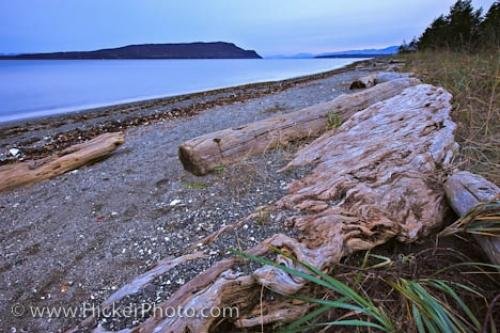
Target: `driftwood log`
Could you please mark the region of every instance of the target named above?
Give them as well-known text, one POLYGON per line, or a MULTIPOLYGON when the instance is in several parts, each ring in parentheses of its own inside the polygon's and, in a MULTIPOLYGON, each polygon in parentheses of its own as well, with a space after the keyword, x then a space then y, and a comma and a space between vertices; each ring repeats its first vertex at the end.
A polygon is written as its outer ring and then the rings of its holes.
POLYGON ((356 89, 360 89, 369 88, 381 83, 397 79, 403 78, 407 78, 411 75, 407 73, 399 73, 391 71, 386 72, 380 72, 372 73, 368 75, 362 77, 352 82, 350 86, 350 90, 356 89))
MULTIPOLYGON (((439 174, 443 170, 448 169, 457 147, 453 135, 455 124, 450 120, 451 95, 443 89, 428 85, 419 85, 406 89, 401 94, 358 112, 337 129, 328 132, 299 151, 289 166, 308 164, 315 165, 310 174, 290 184, 288 194, 271 207, 288 213, 282 222, 292 224, 298 234, 296 238, 283 234, 277 234, 263 241, 248 252, 257 255, 268 254, 280 263, 300 270, 304 269, 298 262, 283 256, 271 254, 271 248, 281 249, 300 261, 309 263, 321 269, 329 268, 340 260, 342 256, 360 250, 370 249, 392 238, 405 242, 411 242, 426 236, 441 226, 448 207, 439 174)), ((272 266, 264 266, 248 274, 236 272, 234 257, 219 262, 187 283, 159 307, 205 308, 236 306, 240 309, 240 317, 232 322, 235 327, 247 327, 277 321, 284 322, 303 315, 304 308, 286 312, 282 298, 266 299, 264 307, 259 296, 263 285, 281 295, 292 295, 305 286, 304 281, 272 266)), ((164 317, 154 315, 131 331, 136 332, 209 332, 222 318, 200 318, 164 317)))
MULTIPOLYGON (((459 171, 449 177, 445 184, 445 189, 448 200, 455 212, 461 217, 465 216, 481 203, 486 203, 500 199, 500 188, 482 177, 466 171, 459 171)), ((500 265, 500 238, 491 236, 481 235, 475 235, 476 239, 492 263, 500 265)))
POLYGON ((377 85, 376 74, 371 74, 360 78, 356 80, 351 83, 350 88, 351 90, 355 89, 359 89, 368 88, 377 85))
POLYGON ((226 165, 240 160, 245 157, 261 153, 268 149, 294 141, 321 134, 328 126, 328 115, 332 112, 336 113, 338 119, 347 119, 356 112, 362 110, 379 101, 395 96, 406 88, 419 83, 418 79, 402 78, 383 83, 374 87, 354 94, 342 95, 331 101, 319 104, 297 111, 241 126, 210 133, 187 141, 179 147, 179 157, 185 169, 196 175, 203 175, 222 165, 226 165))
POLYGON ((111 154, 118 146, 124 142, 124 134, 120 132, 115 133, 106 133, 86 142, 72 146, 51 156, 38 160, 22 162, 14 164, 7 165, 0 167, 0 191, 12 189, 21 186, 37 182, 57 176, 103 158, 111 154))

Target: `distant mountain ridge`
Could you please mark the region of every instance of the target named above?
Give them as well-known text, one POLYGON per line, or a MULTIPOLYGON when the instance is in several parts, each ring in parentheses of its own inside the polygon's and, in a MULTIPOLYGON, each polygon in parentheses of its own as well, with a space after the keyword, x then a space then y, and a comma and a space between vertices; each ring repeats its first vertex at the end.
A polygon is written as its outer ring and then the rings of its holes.
POLYGON ((316 58, 336 58, 359 57, 370 57, 385 56, 390 55, 397 54, 400 46, 391 46, 381 49, 372 49, 352 50, 342 51, 327 53, 320 54, 314 57, 316 58))
POLYGON ((54 52, 48 53, 37 53, 13 55, 6 55, 0 56, 0 59, 11 59, 28 60, 32 59, 61 60, 96 59, 259 59, 262 57, 253 50, 245 50, 232 43, 222 42, 195 42, 193 43, 144 44, 138 45, 130 45, 122 47, 103 49, 91 51, 54 52))

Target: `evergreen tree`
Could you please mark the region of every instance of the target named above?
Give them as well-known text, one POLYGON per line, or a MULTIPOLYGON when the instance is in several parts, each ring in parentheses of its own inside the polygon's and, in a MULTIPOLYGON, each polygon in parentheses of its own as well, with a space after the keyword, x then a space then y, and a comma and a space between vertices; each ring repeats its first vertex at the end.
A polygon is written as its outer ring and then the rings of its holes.
POLYGON ((479 32, 480 48, 500 48, 500 1, 496 0, 492 5, 479 26, 479 32))
POLYGON ((418 49, 433 49, 440 48, 446 46, 448 42, 446 36, 447 38, 449 27, 449 21, 442 15, 432 22, 432 23, 424 32, 418 41, 417 44, 418 49))
POLYGON ((448 45, 451 49, 458 50, 465 49, 463 48, 471 49, 477 39, 481 15, 481 10, 474 10, 470 0, 459 0, 451 7, 449 15, 447 16, 448 26, 445 36, 448 40, 448 45))

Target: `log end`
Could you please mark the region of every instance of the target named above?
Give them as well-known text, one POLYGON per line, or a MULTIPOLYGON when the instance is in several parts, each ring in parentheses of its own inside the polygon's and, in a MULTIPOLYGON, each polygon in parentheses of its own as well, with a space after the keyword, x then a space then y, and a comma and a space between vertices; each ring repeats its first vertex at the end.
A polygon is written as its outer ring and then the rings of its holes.
POLYGON ((197 176, 202 176, 208 173, 208 169, 204 168, 204 164, 197 158, 197 154, 195 154, 190 146, 186 144, 179 145, 178 154, 179 158, 185 170, 186 170, 197 176))

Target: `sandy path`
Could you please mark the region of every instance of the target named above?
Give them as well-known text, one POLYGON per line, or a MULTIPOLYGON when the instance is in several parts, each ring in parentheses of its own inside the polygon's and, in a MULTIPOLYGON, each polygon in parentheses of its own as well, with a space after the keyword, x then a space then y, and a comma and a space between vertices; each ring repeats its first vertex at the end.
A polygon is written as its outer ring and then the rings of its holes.
MULTIPOLYGON (((228 168, 219 173, 197 178, 185 172, 177 159, 177 146, 185 140, 212 131, 243 124, 281 112, 288 112, 331 99, 346 91, 349 83, 364 73, 357 71, 350 71, 325 78, 301 84, 287 90, 239 103, 211 108, 191 118, 184 118, 128 129, 126 133, 126 142, 113 156, 102 162, 36 185, 0 194, 0 220, 2 231, 0 238, 0 331, 10 331, 12 327, 31 331, 56 331, 75 323, 75 319, 33 319, 26 315, 18 318, 11 315, 11 307, 17 303, 42 306, 52 304, 75 305, 83 301, 100 302, 115 289, 150 267, 161 258, 181 254, 189 244, 195 244, 200 238, 250 212, 258 206, 280 197, 284 190, 284 184, 295 174, 279 175, 275 172, 290 157, 286 151, 277 151, 228 168), (169 206, 173 200, 181 200, 176 206, 169 206)), ((251 244, 277 231, 272 227, 266 228, 249 228, 248 235, 240 235, 244 241, 251 244)), ((210 255, 216 257, 224 254, 212 249, 210 255)), ((179 280, 191 275, 187 272, 179 280)), ((202 263, 196 270, 204 268, 202 263)))

